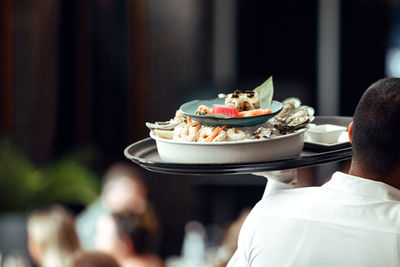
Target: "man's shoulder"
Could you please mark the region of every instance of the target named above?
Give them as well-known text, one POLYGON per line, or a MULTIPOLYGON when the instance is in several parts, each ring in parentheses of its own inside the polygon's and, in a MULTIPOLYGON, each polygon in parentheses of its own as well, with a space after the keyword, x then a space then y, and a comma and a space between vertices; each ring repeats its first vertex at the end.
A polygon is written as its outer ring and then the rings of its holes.
POLYGON ((341 225, 348 227, 353 227, 382 232, 400 234, 400 201, 369 201, 360 197, 359 199, 353 195, 347 196, 342 192, 338 192, 334 190, 325 190, 324 187, 309 187, 303 188, 283 190, 270 194, 266 196, 256 204, 251 213, 249 220, 260 220, 270 218, 277 218, 296 219, 341 225))
POLYGON ((283 205, 293 204, 293 202, 301 202, 303 203, 315 199, 315 197, 321 194, 321 187, 317 186, 312 187, 294 188, 291 189, 279 190, 271 193, 265 196, 258 202, 256 206, 269 205, 274 204, 283 205))
POLYGON ((290 210, 308 207, 313 201, 316 197, 319 193, 320 195, 321 187, 306 187, 302 188, 296 188, 277 191, 263 197, 254 207, 252 212, 259 215, 263 214, 267 214, 277 212, 282 213, 286 211, 290 212, 290 210))

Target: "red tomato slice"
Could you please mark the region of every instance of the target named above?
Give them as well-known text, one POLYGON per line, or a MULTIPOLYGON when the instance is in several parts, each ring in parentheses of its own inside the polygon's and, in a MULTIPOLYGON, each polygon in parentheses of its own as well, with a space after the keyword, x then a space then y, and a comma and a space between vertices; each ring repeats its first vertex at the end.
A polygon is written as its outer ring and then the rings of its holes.
POLYGON ((238 113, 237 108, 230 106, 225 105, 213 104, 212 113, 213 114, 222 114, 231 117, 238 117, 238 113))

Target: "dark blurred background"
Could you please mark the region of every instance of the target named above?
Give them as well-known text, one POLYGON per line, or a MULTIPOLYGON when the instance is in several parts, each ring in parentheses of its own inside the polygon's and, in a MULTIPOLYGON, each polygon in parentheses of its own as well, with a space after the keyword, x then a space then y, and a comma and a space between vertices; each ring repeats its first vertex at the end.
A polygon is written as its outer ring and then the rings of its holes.
MULTIPOLYGON (((181 104, 188 100, 215 97, 218 93, 255 88, 270 76, 274 77, 275 92, 274 99, 281 100, 290 96, 299 97, 304 103, 315 107, 318 115, 334 115, 351 116, 362 93, 371 83, 382 77, 400 75, 400 17, 398 1, 348 0, 273 1, 206 0, 0 0, 0 136, 10 141, 39 168, 45 167, 68 153, 91 149, 91 160, 83 163, 101 181, 103 172, 112 162, 125 160, 123 153, 125 146, 149 136, 145 121, 169 120, 181 104)), ((150 192, 150 198, 156 208, 163 230, 160 253, 163 257, 180 253, 185 223, 195 219, 206 225, 225 225, 235 219, 243 208, 253 206, 261 197, 265 183, 263 179, 251 175, 213 176, 206 177, 162 174, 143 170, 150 192)), ((82 203, 71 200, 67 204, 78 213, 84 207, 82 203)), ((6 173, 1 173, 0 179, 12 182, 6 173)))

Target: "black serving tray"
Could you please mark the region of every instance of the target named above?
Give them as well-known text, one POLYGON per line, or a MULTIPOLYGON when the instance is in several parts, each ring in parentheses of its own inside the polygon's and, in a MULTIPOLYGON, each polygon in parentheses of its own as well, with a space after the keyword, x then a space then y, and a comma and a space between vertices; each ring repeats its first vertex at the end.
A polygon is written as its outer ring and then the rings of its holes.
MULTIPOLYGON (((326 150, 326 147, 323 152, 305 146, 299 157, 292 159, 264 162, 207 164, 189 164, 173 163, 162 161, 158 154, 155 139, 147 138, 128 146, 125 150, 125 156, 135 163, 148 170, 156 172, 172 174, 197 175, 212 175, 219 174, 223 175, 240 174, 249 174, 258 172, 308 167, 319 165, 327 163, 341 161, 350 159, 352 155, 351 145, 348 143, 339 148, 334 147, 332 150, 326 150)), ((342 126, 347 126, 351 122, 352 118, 348 117, 317 116, 313 123, 318 125, 323 124, 334 124, 342 126)))

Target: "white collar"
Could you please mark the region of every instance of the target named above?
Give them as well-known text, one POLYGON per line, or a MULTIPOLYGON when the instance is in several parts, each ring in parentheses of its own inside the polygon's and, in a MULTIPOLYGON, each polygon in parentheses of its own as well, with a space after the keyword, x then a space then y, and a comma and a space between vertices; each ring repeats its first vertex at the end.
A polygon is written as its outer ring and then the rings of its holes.
POLYGON ((326 183, 322 187, 344 192, 360 196, 366 199, 373 200, 387 200, 400 201, 400 190, 393 187, 382 182, 375 181, 368 179, 350 175, 340 172, 335 172, 332 176, 331 180, 326 183))

